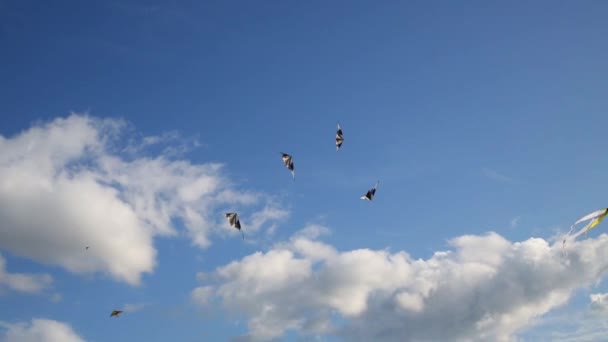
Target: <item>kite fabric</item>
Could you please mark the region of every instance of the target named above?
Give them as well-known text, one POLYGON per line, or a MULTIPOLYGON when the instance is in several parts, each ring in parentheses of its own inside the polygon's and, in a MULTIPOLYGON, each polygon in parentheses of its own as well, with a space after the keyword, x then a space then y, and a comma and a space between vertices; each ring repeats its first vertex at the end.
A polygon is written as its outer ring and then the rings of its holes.
POLYGON ((360 197, 361 199, 370 201, 372 200, 374 196, 376 191, 379 184, 379 180, 372 189, 368 190, 368 191, 365 195, 360 197))
POLYGON ((237 213, 226 213, 225 215, 229 222, 230 226, 231 226, 237 229, 241 232, 243 240, 244 240, 244 234, 242 230, 241 231, 241 226, 239 218, 237 213))
POLYGON ((291 171, 294 181, 295 179, 295 170, 292 156, 288 154, 281 152, 280 153, 282 154, 282 158, 284 165, 291 171))
POLYGON ((111 317, 115 316, 118 317, 123 311, 118 310, 114 310, 114 312, 113 310, 110 316, 111 317))
POLYGON ((598 210, 588 214, 582 217, 578 220, 571 226, 569 231, 563 241, 563 247, 565 246, 566 240, 570 239, 574 240, 575 239, 582 234, 587 232, 591 229, 597 226, 608 214, 608 208, 605 208, 598 210), (579 231, 572 235, 571 234, 577 224, 588 220, 592 220, 588 224, 579 230, 579 231))
POLYGON ((336 139, 335 137, 336 145, 336 151, 339 151, 344 140, 343 133, 340 125, 338 122, 337 126, 336 139))

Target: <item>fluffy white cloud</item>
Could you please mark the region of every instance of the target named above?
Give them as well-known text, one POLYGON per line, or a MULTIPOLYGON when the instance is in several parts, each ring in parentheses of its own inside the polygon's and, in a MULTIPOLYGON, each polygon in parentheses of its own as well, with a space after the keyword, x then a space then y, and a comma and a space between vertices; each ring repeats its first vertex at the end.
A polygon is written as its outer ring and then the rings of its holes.
MULTIPOLYGON (((0 137, 0 249, 44 263, 59 265, 75 273, 104 272, 114 278, 134 285, 139 284, 142 273, 153 272, 157 256, 152 240, 157 236, 172 236, 179 233, 177 222, 182 222, 194 245, 203 248, 210 246, 210 234, 238 236, 238 232, 228 226, 222 214, 224 210, 246 210, 242 217, 258 223, 254 230, 283 217, 267 210, 274 204, 267 195, 240 191, 223 174, 222 165, 217 163, 195 164, 162 154, 154 157, 138 155, 139 148, 128 149, 135 142, 123 143, 127 125, 122 120, 98 119, 87 116, 72 115, 51 122, 37 125, 13 137, 0 137)), ((143 138, 143 145, 174 140, 171 134, 170 138, 143 138)))
POLYGON ((53 320, 43 319, 34 319, 30 322, 10 323, 0 322, 0 328, 7 329, 1 336, 1 341, 6 342, 84 342, 85 340, 72 330, 71 326, 68 324, 53 320))
POLYGON ((0 257, 0 288, 5 287, 19 292, 32 293, 38 293, 50 286, 53 280, 51 276, 47 274, 36 274, 14 273, 9 273, 6 268, 6 261, 1 254, 0 257))
POLYGON ((493 232, 482 236, 465 235, 451 241, 452 250, 437 252, 427 260, 413 259, 407 253, 364 249, 340 252, 333 247, 316 239, 321 228, 308 229, 264 253, 259 252, 219 268, 211 275, 200 280, 206 281, 203 299, 206 304, 213 293, 229 311, 241 313, 248 319, 250 340, 269 340, 281 337, 290 328, 306 334, 333 334, 350 341, 511 341, 538 317, 567 302, 575 289, 592 284, 602 277, 608 269, 608 235, 572 243, 567 254, 562 254, 561 244, 550 244, 543 239, 533 238, 520 242, 512 242, 493 232))

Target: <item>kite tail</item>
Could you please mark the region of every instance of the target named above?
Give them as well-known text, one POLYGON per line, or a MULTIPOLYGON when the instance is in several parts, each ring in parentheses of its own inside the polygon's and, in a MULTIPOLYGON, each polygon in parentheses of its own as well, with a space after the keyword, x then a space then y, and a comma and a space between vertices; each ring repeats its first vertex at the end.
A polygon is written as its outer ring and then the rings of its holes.
POLYGON ((572 236, 572 239, 576 239, 576 238, 584 233, 587 233, 589 226, 590 228, 591 223, 588 224, 582 228, 576 233, 572 236))
POLYGON ((564 254, 564 250, 567 239, 569 238, 571 233, 573 230, 574 226, 571 226, 569 231, 566 235, 563 240, 562 247, 562 254, 564 254))

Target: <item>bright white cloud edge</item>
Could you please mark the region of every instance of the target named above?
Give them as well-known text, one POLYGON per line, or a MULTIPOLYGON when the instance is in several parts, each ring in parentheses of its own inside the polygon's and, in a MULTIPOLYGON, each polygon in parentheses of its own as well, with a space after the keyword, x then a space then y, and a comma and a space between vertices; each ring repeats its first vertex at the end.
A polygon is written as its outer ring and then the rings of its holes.
POLYGON ((603 234, 596 238, 573 242, 562 254, 561 243, 553 244, 541 238, 532 238, 519 242, 512 242, 493 232, 482 236, 466 235, 450 240, 452 250, 436 252, 430 259, 413 259, 404 251, 393 253, 386 250, 359 249, 350 251, 338 251, 332 246, 318 240, 318 226, 294 235, 289 241, 277 244, 265 252, 258 252, 220 267, 200 279, 202 286, 193 290, 192 297, 203 305, 219 301, 224 308, 247 319, 249 331, 246 340, 261 341, 279 339, 290 329, 306 335, 324 334, 338 336, 350 341, 513 341, 540 317, 567 302, 575 289, 592 285, 604 276, 608 266, 608 235, 603 234))

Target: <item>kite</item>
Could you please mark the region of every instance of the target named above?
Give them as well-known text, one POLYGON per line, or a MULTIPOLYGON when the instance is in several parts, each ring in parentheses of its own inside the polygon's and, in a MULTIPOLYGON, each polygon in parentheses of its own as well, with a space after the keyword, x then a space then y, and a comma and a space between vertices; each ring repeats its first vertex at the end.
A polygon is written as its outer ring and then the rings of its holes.
POLYGON ((337 125, 336 139, 335 137, 336 143, 336 149, 338 152, 340 148, 343 143, 344 139, 342 130, 339 123, 337 125))
POLYGON ((374 195, 375 195, 376 190, 379 184, 379 180, 372 189, 368 190, 368 191, 365 196, 360 197, 361 199, 370 201, 372 200, 374 195))
POLYGON ((282 154, 282 158, 284 165, 291 171, 294 181, 295 179, 295 173, 293 159, 291 155, 281 152, 280 153, 282 154))
POLYGON ((89 248, 89 246, 87 246, 86 245, 85 250, 88 250, 89 248))
POLYGON ((605 208, 598 210, 588 214, 582 217, 578 220, 571 226, 569 231, 566 237, 564 238, 562 248, 565 246, 566 241, 568 238, 575 239, 580 235, 587 232, 591 229, 597 226, 608 214, 608 208, 605 208), (571 236, 570 235, 574 229, 575 226, 580 223, 588 220, 592 220, 588 224, 579 230, 578 232, 571 236))
POLYGON ((117 310, 113 310, 110 316, 110 317, 117 316, 117 317, 124 311, 117 310))
POLYGON ((244 234, 241 229, 241 226, 239 218, 237 213, 226 213, 225 215, 228 220, 229 220, 230 226, 234 227, 240 231, 241 231, 243 239, 244 241, 244 234))

